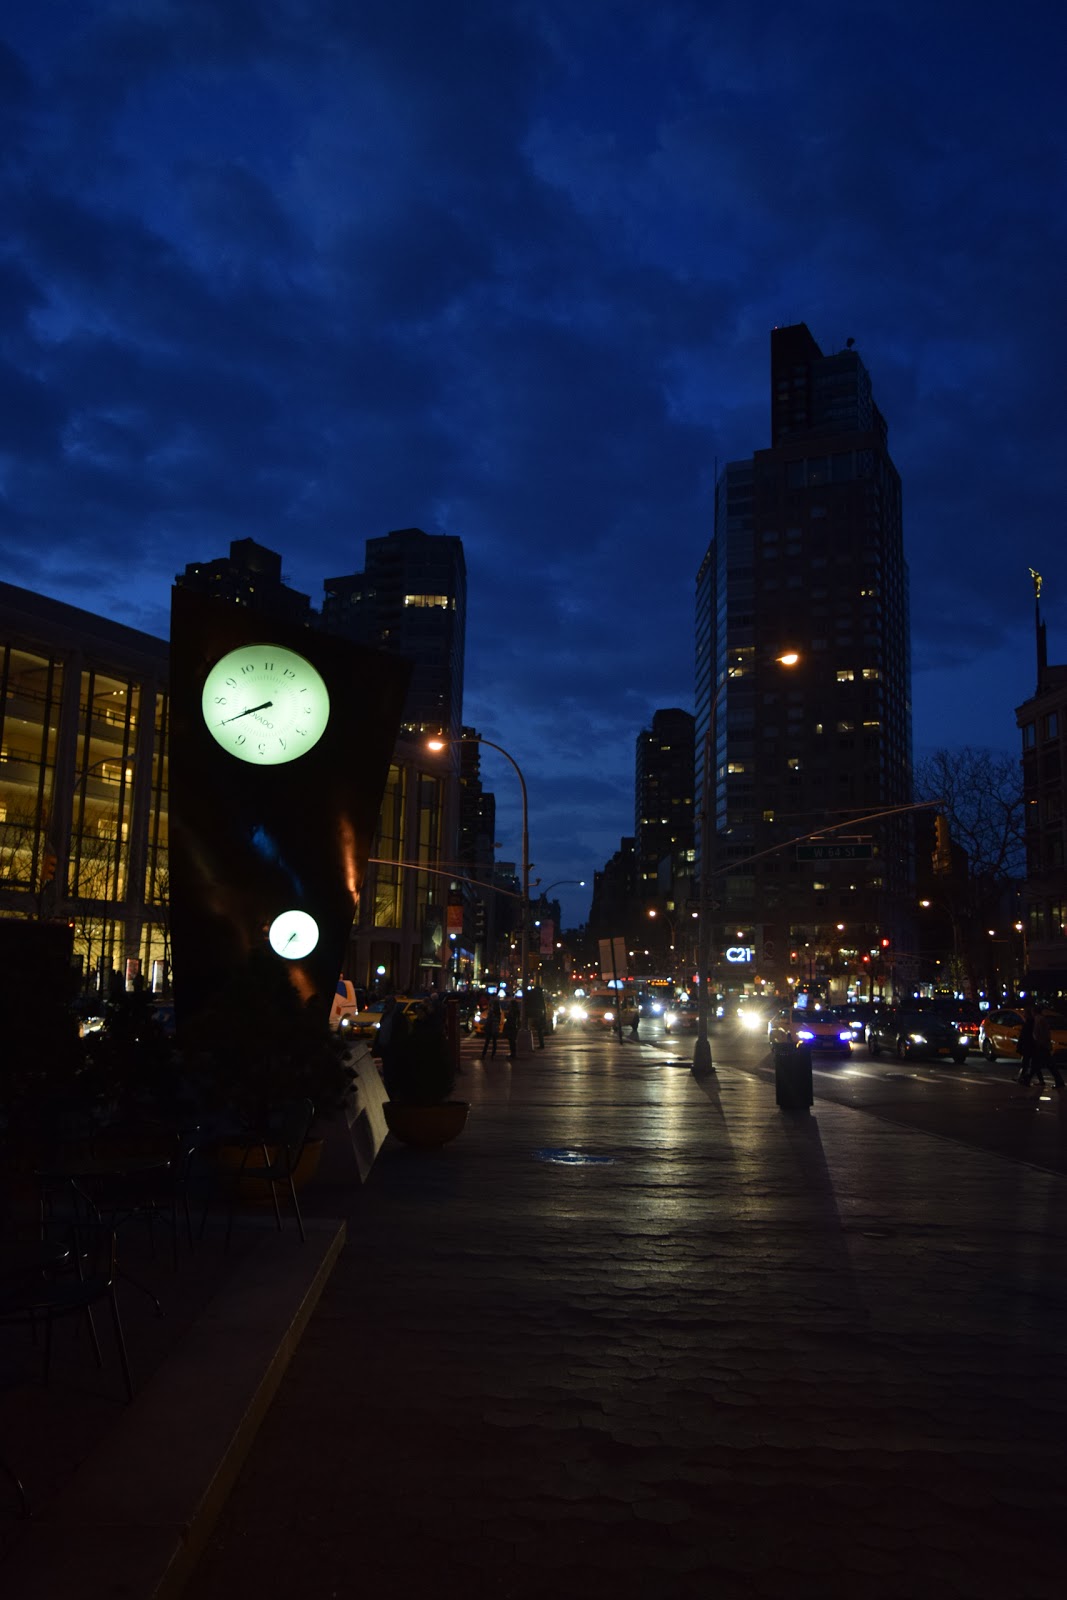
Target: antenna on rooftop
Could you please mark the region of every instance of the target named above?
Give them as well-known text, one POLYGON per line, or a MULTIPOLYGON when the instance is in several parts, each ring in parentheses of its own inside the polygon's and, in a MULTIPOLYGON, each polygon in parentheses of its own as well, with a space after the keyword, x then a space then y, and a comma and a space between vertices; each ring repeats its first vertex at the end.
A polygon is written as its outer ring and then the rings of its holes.
POLYGON ((1028 568, 1034 587, 1035 609, 1035 632, 1037 656, 1037 692, 1041 692, 1047 665, 1047 648, 1045 624, 1041 621, 1040 610, 1040 596, 1043 582, 1041 574, 1032 568, 1028 568))

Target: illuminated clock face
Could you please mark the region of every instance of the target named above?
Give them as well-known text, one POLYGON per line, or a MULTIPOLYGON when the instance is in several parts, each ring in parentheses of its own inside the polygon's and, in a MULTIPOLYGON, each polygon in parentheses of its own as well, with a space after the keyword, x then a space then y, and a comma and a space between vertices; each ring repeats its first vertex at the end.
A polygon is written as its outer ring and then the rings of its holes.
POLYGON ((221 748, 238 759, 263 767, 293 762, 313 748, 327 727, 330 709, 329 696, 323 677, 305 658, 286 648, 266 642, 242 646, 221 657, 208 672, 202 694, 202 712, 206 727, 221 748))
POLYGON ((305 912, 293 909, 282 912, 272 922, 268 931, 269 944, 278 955, 291 960, 302 958, 315 949, 320 934, 315 919, 305 912))

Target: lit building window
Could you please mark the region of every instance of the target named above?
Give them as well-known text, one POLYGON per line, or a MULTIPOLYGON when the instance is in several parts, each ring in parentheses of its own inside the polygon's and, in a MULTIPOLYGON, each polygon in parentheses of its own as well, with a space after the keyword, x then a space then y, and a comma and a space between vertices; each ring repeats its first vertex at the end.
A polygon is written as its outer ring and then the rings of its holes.
POLYGON ((836 673, 837 682, 850 682, 855 680, 855 671, 851 668, 839 668, 836 673))

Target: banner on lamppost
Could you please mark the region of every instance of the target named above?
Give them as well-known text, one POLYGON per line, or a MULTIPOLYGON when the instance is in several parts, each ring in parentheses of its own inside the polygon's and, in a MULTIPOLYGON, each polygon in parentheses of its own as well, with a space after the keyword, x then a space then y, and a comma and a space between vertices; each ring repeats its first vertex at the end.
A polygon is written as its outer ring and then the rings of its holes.
POLYGON ((445 959, 445 928, 442 908, 438 903, 426 906, 424 913, 422 947, 420 966, 443 966, 445 959))
POLYGON ((601 976, 604 981, 613 981, 626 976, 627 968, 627 959, 626 940, 620 936, 609 939, 598 940, 601 976))
POLYGON ((540 926, 540 937, 539 952, 542 957, 549 957, 554 954, 555 942, 555 926, 553 920, 542 920, 540 926))

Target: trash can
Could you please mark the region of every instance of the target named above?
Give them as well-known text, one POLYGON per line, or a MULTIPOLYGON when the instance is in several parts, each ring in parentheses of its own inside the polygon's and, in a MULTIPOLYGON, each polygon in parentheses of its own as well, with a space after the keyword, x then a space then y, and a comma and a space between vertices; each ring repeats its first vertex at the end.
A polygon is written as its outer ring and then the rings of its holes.
POLYGON ((813 1103, 812 1063, 810 1047, 786 1042, 777 1042, 773 1051, 775 1074, 776 1104, 784 1109, 808 1109, 813 1103))

